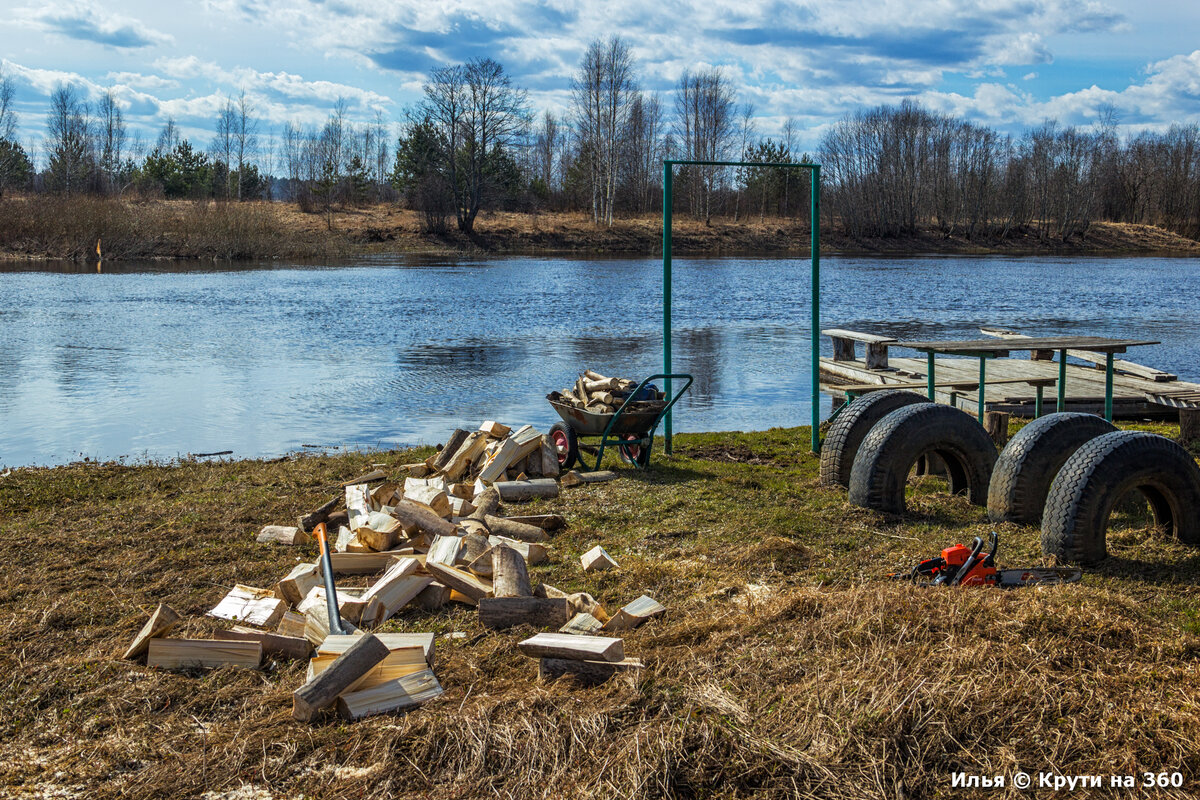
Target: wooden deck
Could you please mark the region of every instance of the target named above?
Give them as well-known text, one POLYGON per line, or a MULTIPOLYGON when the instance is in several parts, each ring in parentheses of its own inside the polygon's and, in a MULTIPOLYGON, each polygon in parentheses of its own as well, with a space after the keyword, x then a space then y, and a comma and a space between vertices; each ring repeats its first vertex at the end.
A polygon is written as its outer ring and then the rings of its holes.
MULTIPOLYGON (((1167 381, 1161 377, 1168 374, 1131 363, 1130 368, 1145 374, 1122 371, 1119 365, 1114 377, 1113 418, 1136 419, 1145 418, 1172 419, 1178 417, 1178 408, 1200 408, 1200 384, 1178 380, 1173 374, 1167 381)), ((1020 381, 1032 379, 1048 385, 1044 388, 1043 413, 1055 412, 1059 366, 1057 361, 1010 357, 987 359, 985 404, 988 411, 1006 411, 1018 416, 1034 417, 1036 388, 1020 381)), ((838 359, 822 357, 820 361, 822 391, 834 396, 836 402, 846 396, 845 386, 924 383, 926 377, 927 363, 925 355, 899 356, 890 352, 884 357, 887 367, 880 367, 878 355, 873 355, 871 367, 843 342, 836 350, 838 359)), ((977 411, 978 359, 938 355, 935 359, 936 401, 958 407, 974 415, 977 411)), ((1068 360, 1066 375, 1066 410, 1100 414, 1104 413, 1105 373, 1103 366, 1068 360)), ((927 389, 910 387, 914 391, 925 394, 927 389)))

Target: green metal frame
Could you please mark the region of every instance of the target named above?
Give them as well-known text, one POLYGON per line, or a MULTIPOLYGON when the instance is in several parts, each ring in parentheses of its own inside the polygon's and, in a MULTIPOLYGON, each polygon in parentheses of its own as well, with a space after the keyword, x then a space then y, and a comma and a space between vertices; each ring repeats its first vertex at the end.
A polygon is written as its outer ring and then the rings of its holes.
MULTIPOLYGON (((693 375, 685 373, 657 374, 643 379, 636 388, 627 397, 609 421, 600 437, 600 443, 595 454, 595 465, 589 465, 585 459, 581 447, 577 459, 585 472, 600 470, 606 447, 611 443, 618 447, 638 446, 646 448, 645 465, 634 464, 643 469, 649 465, 649 457, 652 450, 654 436, 658 426, 669 413, 671 409, 688 390, 694 381, 693 375), (631 402, 637 402, 634 398, 641 396, 643 389, 653 381, 663 378, 669 402, 659 413, 647 432, 636 440, 621 439, 611 433, 631 402), (678 379, 686 381, 681 389, 673 396, 669 394, 670 379, 678 379)), ((576 432, 576 437, 581 438, 586 435, 576 432)))
MULTIPOLYGON (((769 163, 734 161, 663 160, 663 373, 672 374, 672 334, 671 289, 673 186, 674 166, 698 166, 803 169, 811 173, 810 190, 811 233, 810 240, 811 278, 811 449, 813 453, 820 453, 820 375, 819 354, 820 336, 819 313, 819 287, 820 165, 812 163, 769 163)), ((668 455, 672 453, 672 413, 668 411, 665 418, 664 431, 664 448, 668 455)), ((667 395, 671 395, 671 380, 667 377, 664 388, 667 395)))

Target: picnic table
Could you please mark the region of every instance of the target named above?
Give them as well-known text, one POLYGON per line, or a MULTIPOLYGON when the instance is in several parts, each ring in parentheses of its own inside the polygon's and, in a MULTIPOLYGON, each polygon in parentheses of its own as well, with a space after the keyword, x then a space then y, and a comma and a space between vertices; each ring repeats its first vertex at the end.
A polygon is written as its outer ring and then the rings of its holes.
POLYGON ((990 358, 1007 358, 1012 351, 1059 351, 1059 374, 1057 384, 1057 411, 1064 411, 1066 406, 1066 359, 1068 350, 1100 353, 1105 356, 1106 379, 1105 384, 1105 419, 1111 422, 1113 417, 1114 354, 1127 352, 1127 348, 1159 344, 1159 341, 1070 336, 1000 339, 905 341, 890 343, 889 348, 903 347, 925 353, 927 357, 927 387, 929 398, 933 400, 937 383, 935 375, 935 355, 940 354, 979 358, 978 417, 982 424, 985 409, 986 361, 990 358))

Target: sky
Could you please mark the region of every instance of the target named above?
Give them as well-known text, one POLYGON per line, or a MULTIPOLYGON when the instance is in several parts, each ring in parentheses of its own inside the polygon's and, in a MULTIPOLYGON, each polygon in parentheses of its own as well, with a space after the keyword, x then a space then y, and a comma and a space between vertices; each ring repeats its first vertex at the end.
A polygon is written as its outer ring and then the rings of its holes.
POLYGON ((793 117, 800 147, 812 151, 828 128, 848 112, 913 98, 930 108, 1014 133, 1051 119, 1066 124, 1089 126, 1109 107, 1126 134, 1200 119, 1200 4, 1192 0, 812 0, 806 3, 765 0, 612 0, 587 2, 506 0, 154 0, 0 0, 0 68, 16 79, 21 141, 41 143, 49 94, 61 83, 76 84, 90 100, 110 88, 122 106, 131 130, 151 143, 169 116, 196 145, 208 146, 219 105, 245 90, 269 136, 289 120, 315 125, 344 97, 351 119, 367 122, 379 112, 395 123, 418 98, 429 69, 487 55, 501 62, 528 94, 532 110, 569 113, 571 76, 590 40, 618 33, 631 45, 643 90, 659 92, 670 109, 672 89, 683 71, 719 66, 737 91, 739 103, 752 105, 757 132, 778 137, 786 118, 793 117))

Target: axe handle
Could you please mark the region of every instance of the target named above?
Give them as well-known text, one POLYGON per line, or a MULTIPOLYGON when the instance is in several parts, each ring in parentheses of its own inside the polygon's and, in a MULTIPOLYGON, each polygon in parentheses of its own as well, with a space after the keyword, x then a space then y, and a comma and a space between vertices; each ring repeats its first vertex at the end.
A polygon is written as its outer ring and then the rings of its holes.
POLYGON ((326 534, 326 525, 323 521, 315 527, 314 532, 319 544, 321 553, 323 578, 327 601, 327 610, 330 633, 341 635, 348 634, 342 623, 339 610, 330 549, 326 534))

